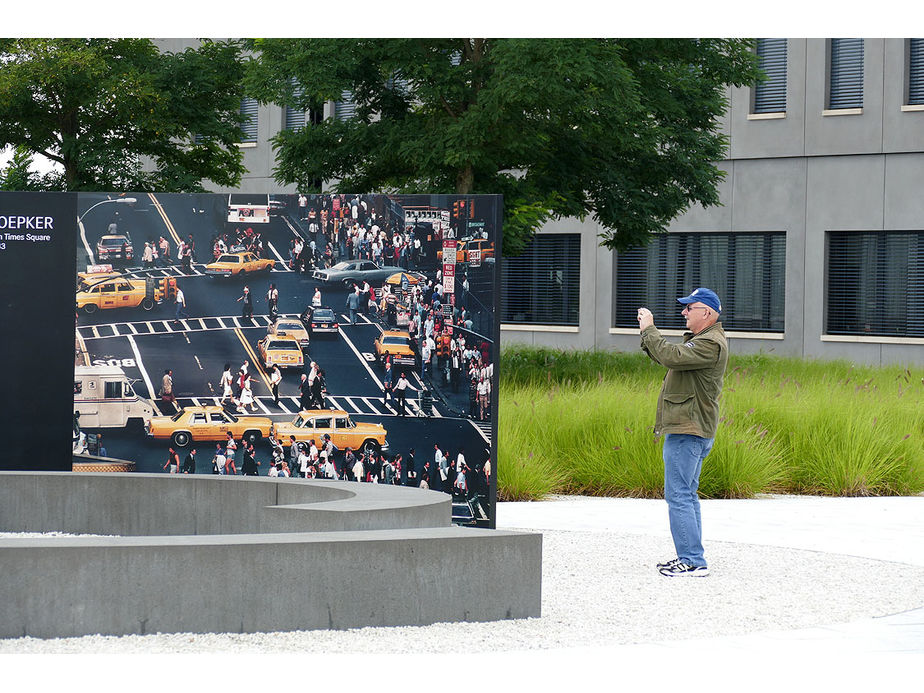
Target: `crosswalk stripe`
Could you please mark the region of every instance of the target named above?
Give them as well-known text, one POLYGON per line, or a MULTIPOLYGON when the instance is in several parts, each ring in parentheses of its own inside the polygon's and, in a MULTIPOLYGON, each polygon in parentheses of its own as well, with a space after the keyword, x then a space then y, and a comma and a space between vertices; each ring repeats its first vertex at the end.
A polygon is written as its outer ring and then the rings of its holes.
MULTIPOLYGON (((381 398, 338 395, 338 398, 326 397, 327 409, 347 411, 350 415, 369 416, 398 416, 397 404, 386 404, 381 398), (357 405, 356 400, 362 400, 371 412, 357 405)), ((301 410, 299 398, 293 396, 281 397, 278 406, 281 412, 274 412, 269 409, 269 404, 274 400, 268 395, 254 398, 256 404, 265 414, 270 416, 283 414, 289 416, 301 410)), ((220 398, 215 396, 177 398, 176 409, 192 406, 222 406, 220 398)), ((490 443, 490 423, 469 420, 485 440, 490 443)), ((406 400, 406 411, 412 416, 420 416, 419 402, 416 398, 406 400)), ((426 415, 436 418, 443 418, 434 405, 434 411, 426 415)), ((226 403, 224 408, 233 408, 232 403, 226 403)))
POLYGON ((133 334, 138 334, 138 332, 133 323, 126 323, 130 330, 133 334))
POLYGON ((365 397, 361 397, 362 401, 372 409, 373 414, 381 414, 384 412, 379 411, 372 403, 369 398, 365 397))

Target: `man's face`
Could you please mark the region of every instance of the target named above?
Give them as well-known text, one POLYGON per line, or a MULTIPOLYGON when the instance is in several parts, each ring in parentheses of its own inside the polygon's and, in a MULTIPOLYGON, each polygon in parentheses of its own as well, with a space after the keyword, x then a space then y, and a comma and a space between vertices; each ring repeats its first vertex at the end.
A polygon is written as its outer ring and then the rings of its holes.
POLYGON ((712 309, 700 303, 693 303, 685 306, 681 313, 685 318, 687 328, 696 335, 711 324, 712 309))

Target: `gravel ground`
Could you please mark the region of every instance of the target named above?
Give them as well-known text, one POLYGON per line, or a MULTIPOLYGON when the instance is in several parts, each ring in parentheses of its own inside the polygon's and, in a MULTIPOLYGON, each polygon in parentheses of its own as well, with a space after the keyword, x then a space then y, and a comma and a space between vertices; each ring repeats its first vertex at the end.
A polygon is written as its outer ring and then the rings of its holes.
POLYGON ((26 638, 0 640, 0 653, 332 653, 373 652, 379 654, 417 652, 443 653, 515 651, 671 641, 820 626, 895 613, 924 606, 924 567, 808 551, 726 542, 706 542, 711 574, 703 579, 666 579, 656 574, 652 563, 674 554, 670 539, 613 532, 571 531, 543 531, 543 617, 490 623, 457 623, 415 627, 249 634, 158 634, 142 636, 94 636, 46 640, 26 638))

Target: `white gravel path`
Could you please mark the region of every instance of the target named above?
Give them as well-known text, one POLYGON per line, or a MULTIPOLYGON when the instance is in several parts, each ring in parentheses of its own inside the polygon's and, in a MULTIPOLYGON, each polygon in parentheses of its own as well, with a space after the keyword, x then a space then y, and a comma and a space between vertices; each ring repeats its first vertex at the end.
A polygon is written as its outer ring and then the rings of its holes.
POLYGON ((924 567, 813 551, 727 542, 707 542, 711 576, 700 579, 668 579, 657 575, 652 563, 673 554, 669 538, 608 531, 544 531, 542 618, 488 623, 457 623, 415 627, 249 634, 159 634, 121 637, 99 636, 43 640, 30 638, 0 640, 0 653, 333 653, 484 652, 535 650, 656 642, 745 634, 763 631, 796 629, 891 614, 924 606, 924 567))

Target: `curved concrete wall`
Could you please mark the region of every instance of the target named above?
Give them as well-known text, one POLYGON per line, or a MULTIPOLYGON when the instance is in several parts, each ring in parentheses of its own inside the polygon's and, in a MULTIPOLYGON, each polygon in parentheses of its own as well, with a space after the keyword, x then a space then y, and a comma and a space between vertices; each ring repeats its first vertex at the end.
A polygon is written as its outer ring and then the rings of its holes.
POLYGON ((61 637, 96 633, 119 634, 162 632, 243 632, 394 625, 424 625, 440 621, 491 620, 540 616, 541 535, 452 527, 449 496, 419 489, 337 482, 170 475, 0 472, 0 531, 95 533, 121 536, 0 539, 0 637, 61 637))
POLYGON ((188 535, 323 531, 449 526, 451 499, 444 494, 411 488, 316 480, 144 474, 42 473, 3 472, 0 476, 0 526, 7 531, 38 532, 60 531, 74 533, 130 536, 145 535, 188 535))

